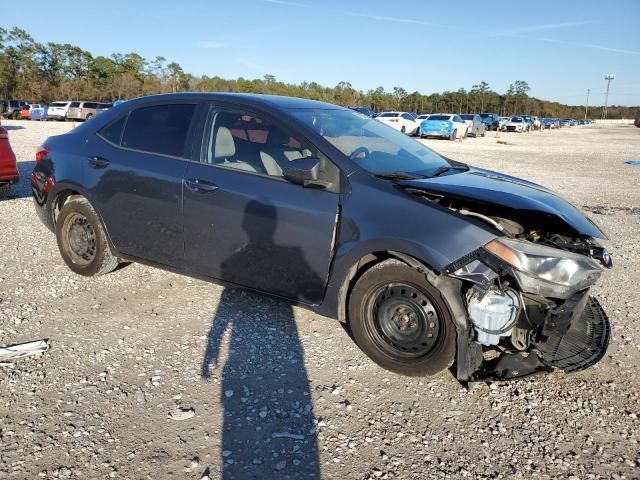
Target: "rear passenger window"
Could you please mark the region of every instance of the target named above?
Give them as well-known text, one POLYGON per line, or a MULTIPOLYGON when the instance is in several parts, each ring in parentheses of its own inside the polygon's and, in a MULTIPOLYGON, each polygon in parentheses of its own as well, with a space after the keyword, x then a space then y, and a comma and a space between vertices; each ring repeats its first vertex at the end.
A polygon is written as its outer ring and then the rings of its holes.
POLYGON ((114 122, 102 128, 98 133, 102 137, 106 140, 119 146, 123 127, 125 122, 126 116, 123 116, 114 122))
POLYGON ((123 147, 155 153, 173 156, 185 156, 185 146, 190 123, 195 109, 195 104, 168 104, 140 108, 132 111, 129 115, 121 143, 123 147))
POLYGON ((89 102, 85 102, 83 106, 83 108, 91 109, 95 109, 97 107, 97 103, 89 102))

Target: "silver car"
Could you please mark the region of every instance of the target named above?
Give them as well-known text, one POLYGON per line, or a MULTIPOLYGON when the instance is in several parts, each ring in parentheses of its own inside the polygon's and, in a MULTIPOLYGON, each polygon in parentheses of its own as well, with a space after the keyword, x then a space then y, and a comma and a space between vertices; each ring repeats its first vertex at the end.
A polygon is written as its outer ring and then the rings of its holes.
POLYGON ((79 101, 75 101, 70 104, 66 117, 68 121, 69 120, 82 121, 91 119, 96 114, 96 110, 98 106, 98 102, 79 101))

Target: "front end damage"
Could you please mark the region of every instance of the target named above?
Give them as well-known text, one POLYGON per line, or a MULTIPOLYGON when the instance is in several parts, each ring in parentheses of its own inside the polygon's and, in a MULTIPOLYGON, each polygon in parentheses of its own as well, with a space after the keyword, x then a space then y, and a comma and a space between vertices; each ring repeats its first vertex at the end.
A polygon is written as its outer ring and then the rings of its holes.
POLYGON ((612 268, 611 256, 595 239, 574 233, 567 229, 561 233, 552 233, 515 219, 496 217, 458 208, 458 212, 485 220, 504 234, 483 247, 448 266, 444 273, 461 281, 460 292, 466 311, 468 329, 459 329, 457 375, 461 381, 474 381, 490 379, 506 380, 526 376, 537 372, 558 369, 569 372, 585 369, 597 363, 606 353, 611 332, 611 327, 607 316, 597 300, 589 294, 590 287, 598 280, 604 268, 612 268))
POLYGON ((543 371, 558 369, 569 372, 585 369, 599 361, 606 352, 612 328, 606 314, 596 299, 589 295, 590 289, 605 269, 613 267, 611 257, 598 240, 607 238, 603 232, 576 207, 544 187, 521 179, 485 170, 472 168, 465 173, 403 182, 402 188, 436 208, 445 209, 474 223, 494 230, 498 236, 487 244, 444 268, 441 283, 448 283, 447 300, 454 314, 458 336, 457 375, 460 381, 475 381, 487 379, 512 379, 543 371))
MULTIPOLYGON (((594 261, 587 275, 588 279, 569 288, 562 284, 554 294, 545 290, 546 297, 539 292, 548 287, 546 278, 541 278, 542 286, 533 279, 522 282, 523 273, 499 257, 492 255, 490 244, 449 267, 446 271, 450 276, 461 280, 461 293, 469 328, 459 329, 457 375, 461 381, 504 380, 526 376, 538 372, 559 369, 568 372, 579 371, 597 363, 606 353, 611 331, 609 319, 597 300, 589 294, 589 287, 599 276, 601 269, 594 261)), ((544 272, 545 277, 554 273, 544 272)))

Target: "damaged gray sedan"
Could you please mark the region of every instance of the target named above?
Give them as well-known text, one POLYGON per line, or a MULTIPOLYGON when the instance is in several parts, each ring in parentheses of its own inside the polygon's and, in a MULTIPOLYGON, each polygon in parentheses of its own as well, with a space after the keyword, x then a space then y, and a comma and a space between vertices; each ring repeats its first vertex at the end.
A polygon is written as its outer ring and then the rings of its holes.
POLYGON ((431 375, 454 365, 458 380, 510 379, 556 369, 569 372, 584 369, 598 362, 606 352, 611 331, 606 313, 588 291, 613 261, 601 242, 605 234, 577 208, 547 189, 531 182, 446 159, 416 141, 372 119, 333 105, 293 98, 258 95, 198 93, 144 97, 124 103, 64 135, 49 138, 39 150, 31 179, 36 210, 45 224, 55 232, 62 258, 75 273, 89 276, 111 272, 121 260, 138 261, 190 275, 275 296, 348 324, 358 345, 376 364, 404 375, 431 375))

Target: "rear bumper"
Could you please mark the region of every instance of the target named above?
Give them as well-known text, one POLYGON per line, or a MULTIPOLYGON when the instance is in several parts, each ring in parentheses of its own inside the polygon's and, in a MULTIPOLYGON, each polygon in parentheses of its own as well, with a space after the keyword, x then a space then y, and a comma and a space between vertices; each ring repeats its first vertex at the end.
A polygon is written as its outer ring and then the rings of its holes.
POLYGON ((451 134, 450 132, 442 131, 420 131, 420 136, 425 137, 433 137, 448 138, 452 135, 451 134))

